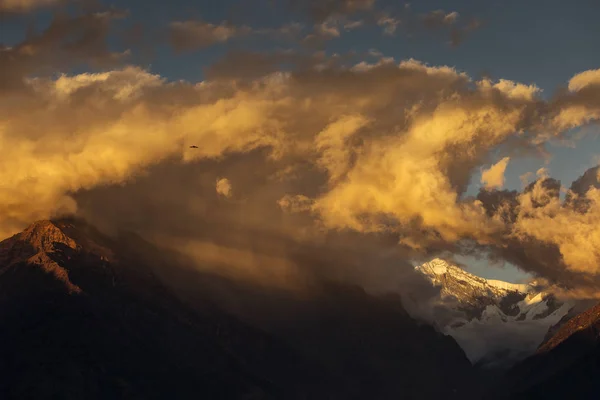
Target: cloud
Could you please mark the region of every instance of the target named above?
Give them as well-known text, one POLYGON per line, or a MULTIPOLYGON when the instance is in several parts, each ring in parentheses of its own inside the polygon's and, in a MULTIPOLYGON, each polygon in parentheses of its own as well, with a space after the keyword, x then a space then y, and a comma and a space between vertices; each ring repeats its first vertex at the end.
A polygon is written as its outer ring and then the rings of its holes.
POLYGON ((218 25, 202 21, 175 21, 170 24, 170 35, 169 37, 171 45, 178 51, 194 50, 209 47, 217 43, 224 43, 234 38, 245 36, 251 34, 253 30, 249 27, 245 26, 238 27, 228 23, 224 22, 218 25))
POLYGON ((337 26, 337 21, 333 20, 327 20, 315 26, 315 31, 318 36, 323 37, 340 37, 340 32, 337 26))
POLYGON ((359 54, 349 54, 343 55, 335 54, 328 57, 324 51, 301 51, 291 49, 286 50, 267 52, 256 52, 239 50, 227 52, 222 58, 205 69, 205 75, 212 81, 251 81, 260 79, 271 74, 275 76, 286 76, 284 71, 334 68, 344 64, 350 63, 357 58, 359 54), (243 69, 239 69, 239 65, 244 65, 243 69))
POLYGON ((510 160, 510 157, 504 157, 504 158, 492 166, 488 169, 483 171, 481 178, 481 183, 485 185, 486 188, 502 188, 504 185, 504 176, 506 168, 510 160))
POLYGON ((293 213, 297 213, 311 210, 313 204, 313 200, 306 196, 302 195, 296 195, 294 196, 290 195, 286 195, 277 201, 277 204, 285 211, 293 213))
POLYGON ((304 4, 303 9, 313 16, 320 15, 312 23, 312 31, 301 38, 304 26, 296 22, 288 23, 278 27, 261 28, 244 25, 239 26, 227 21, 216 24, 199 20, 175 21, 169 24, 169 40, 174 49, 178 51, 186 51, 202 49, 218 44, 224 44, 235 39, 253 37, 267 38, 278 41, 285 40, 298 44, 301 39, 303 44, 308 44, 312 46, 319 45, 330 39, 340 37, 342 32, 356 29, 362 26, 365 21, 358 19, 352 19, 348 17, 356 11, 363 11, 370 10, 375 1, 355 0, 342 1, 336 0, 327 2, 317 2, 308 5, 304 4))
POLYGON ((377 21, 377 24, 382 27, 383 27, 384 31, 384 34, 388 35, 392 35, 395 33, 398 26, 401 22, 401 20, 393 18, 388 15, 383 15, 385 16, 381 16, 377 21))
MULTIPOLYGON (((224 21, 218 24, 215 24, 199 20, 189 20, 187 21, 174 21, 169 24, 169 41, 172 47, 177 51, 188 51, 204 49, 219 44, 226 44, 236 39, 247 38, 254 38, 269 39, 275 41, 282 41, 297 42, 304 28, 303 24, 292 22, 273 28, 257 28, 245 25, 238 26, 230 22, 224 21)), ((326 30, 335 28, 327 26, 326 21, 316 26, 326 30)), ((349 24, 349 29, 353 29, 357 25, 349 24)))
POLYGON ((573 128, 600 119, 600 70, 589 70, 578 74, 571 78, 568 84, 568 91, 557 95, 552 106, 555 110, 555 114, 552 121, 556 130, 563 130, 573 128))
POLYGON ((423 25, 427 30, 434 31, 445 31, 449 32, 450 38, 450 44, 454 47, 460 45, 467 35, 471 32, 478 29, 482 26, 482 21, 477 18, 470 17, 465 24, 460 24, 461 19, 460 15, 457 11, 447 12, 443 10, 436 10, 420 16, 420 18, 423 25))
POLYGON ((35 9, 54 6, 59 5, 66 2, 63 0, 2 0, 0 3, 0 12, 22 13, 31 11, 35 9))
POLYGON ((295 0, 291 0, 291 4, 294 8, 298 8, 307 13, 319 23, 324 21, 333 16, 347 16, 359 12, 363 12, 371 10, 375 7, 376 0, 295 0))
POLYGON ((410 6, 396 12, 378 12, 374 14, 376 23, 383 28, 384 35, 394 35, 400 26, 409 37, 411 37, 425 33, 430 33, 447 35, 450 45, 454 47, 460 45, 469 34, 478 29, 483 25, 481 20, 475 17, 471 16, 464 17, 457 11, 434 10, 427 13, 418 14, 413 12, 410 6))
POLYGON ((466 25, 457 27, 455 25, 450 31, 450 44, 454 47, 459 46, 465 39, 467 35, 476 30, 481 28, 483 25, 483 21, 477 18, 471 18, 469 22, 466 25))
POLYGON ((505 80, 472 80, 468 75, 448 66, 430 66, 415 60, 362 63, 353 56, 329 56, 321 52, 231 53, 200 82, 173 82, 132 65, 96 73, 32 76, 40 65, 54 68, 113 57, 103 42, 111 15, 93 15, 60 21, 40 35, 2 53, 2 61, 19 84, 0 94, 0 148, 11 149, 0 158, 0 228, 6 235, 34 220, 62 213, 79 213, 100 224, 133 227, 193 255, 201 265, 229 263, 233 271, 251 269, 250 277, 265 276, 258 271, 263 263, 295 281, 299 270, 360 283, 375 290, 391 290, 412 281, 409 260, 443 251, 459 251, 466 241, 523 265, 537 255, 540 259, 526 267, 550 279, 568 275, 585 281, 587 274, 596 275, 597 196, 593 190, 585 191, 591 209, 583 214, 560 204, 557 182, 542 176, 522 193, 495 193, 475 199, 463 197, 474 172, 491 161, 491 155, 501 147, 510 155, 511 146, 534 147, 551 135, 562 135, 561 114, 577 106, 593 113, 570 123, 588 123, 594 119, 596 84, 587 77, 584 84, 547 102, 540 98, 538 87, 505 80), (79 32, 89 33, 90 23, 95 29, 75 43, 65 42, 76 25, 79 32), (190 250, 195 244, 206 251, 206 257, 190 250), (223 201, 222 197, 233 194, 242 201, 223 201), (239 259, 254 253, 254 262, 239 259), (279 64, 286 62, 291 64, 284 72, 279 64))
POLYGON ((448 35, 452 46, 457 46, 462 43, 467 35, 481 27, 483 22, 479 19, 474 17, 463 18, 457 11, 436 10, 422 14, 415 14, 409 6, 399 10, 377 10, 375 1, 332 1, 321 3, 322 8, 313 8, 313 10, 322 10, 312 14, 316 19, 315 32, 307 38, 315 41, 315 36, 320 36, 322 40, 340 36, 339 26, 349 27, 348 23, 340 24, 339 21, 346 21, 350 15, 360 14, 360 26, 380 26, 383 30, 383 34, 387 36, 394 36, 401 26, 405 34, 412 36, 423 31, 436 32, 441 32, 448 35), (328 32, 324 34, 319 32, 328 32))
POLYGON ((574 209, 582 213, 586 213, 592 205, 590 199, 588 199, 586 195, 589 190, 593 188, 600 189, 599 170, 600 172, 600 167, 594 167, 589 169, 580 177, 572 183, 570 188, 565 197, 565 205, 574 209))
POLYGON ((113 66, 119 63, 128 55, 127 51, 119 53, 110 51, 106 42, 111 24, 114 20, 122 18, 127 14, 116 10, 103 11, 73 16, 60 15, 54 17, 49 26, 42 33, 29 35, 25 40, 12 47, 6 48, 0 48, 0 89, 9 90, 22 90, 27 87, 24 83, 25 78, 33 74, 51 74, 80 65, 99 67, 113 66))
POLYGON ((321 153, 320 157, 317 161, 318 165, 328 171, 330 181, 334 182, 344 176, 347 171, 347 167, 350 161, 351 150, 348 141, 357 131, 367 125, 369 121, 360 115, 355 116, 344 116, 325 127, 315 138, 315 149, 321 153))
POLYGON ((313 25, 313 30, 304 37, 301 42, 304 46, 313 47, 322 47, 327 41, 341 37, 343 32, 351 31, 362 27, 365 25, 365 21, 360 19, 356 20, 349 19, 343 16, 333 16, 313 25))
POLYGON ((459 13, 455 11, 450 12, 446 12, 443 10, 435 10, 421 16, 423 22, 425 26, 431 29, 438 29, 444 26, 454 25, 459 19, 459 13))
POLYGON ((573 183, 572 189, 563 203, 559 197, 561 186, 560 182, 546 176, 543 170, 539 173, 540 178, 528 185, 522 193, 501 191, 478 196, 492 217, 502 219, 506 224, 503 232, 496 238, 492 247, 500 256, 518 265, 525 270, 546 279, 549 285, 559 285, 549 288, 560 296, 569 297, 597 298, 598 286, 598 269, 599 255, 596 249, 600 232, 596 227, 599 216, 597 180, 597 167, 594 167, 573 183))
POLYGON ((600 69, 595 70, 589 70, 578 74, 571 78, 568 84, 569 91, 574 92, 578 92, 588 87, 596 86, 600 86, 600 69))
POLYGON ((307 34, 304 25, 296 22, 289 23, 275 28, 266 28, 237 25, 229 21, 224 21, 218 24, 200 20, 174 21, 169 26, 169 39, 172 46, 178 51, 187 51, 207 48, 216 44, 225 44, 236 39, 261 37, 277 41, 285 40, 294 45, 302 45, 312 47, 322 47, 326 41, 341 37, 343 33, 363 27, 374 25, 382 27, 385 35, 393 36, 402 24, 410 35, 416 30, 423 29, 434 31, 448 31, 452 45, 458 45, 464 38, 466 34, 478 28, 481 24, 479 20, 471 18, 461 25, 459 21, 459 13, 455 11, 447 12, 440 10, 421 15, 414 14, 408 7, 398 14, 376 10, 375 0, 353 0, 299 1, 291 0, 292 7, 309 15, 308 26, 312 28, 307 34))
POLYGON ((232 196, 232 186, 230 181, 226 178, 221 178, 217 180, 216 185, 216 192, 221 195, 227 198, 232 196))

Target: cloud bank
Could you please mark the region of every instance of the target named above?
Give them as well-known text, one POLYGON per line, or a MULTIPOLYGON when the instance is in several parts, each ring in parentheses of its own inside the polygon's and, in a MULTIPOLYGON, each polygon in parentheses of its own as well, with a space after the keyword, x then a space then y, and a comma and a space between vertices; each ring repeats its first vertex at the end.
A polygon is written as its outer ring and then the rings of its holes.
MULTIPOLYGON (((521 193, 498 190, 511 150, 536 147, 548 140, 565 135, 568 129, 596 122, 600 117, 600 86, 596 71, 586 71, 571 78, 568 90, 545 102, 536 86, 505 80, 475 80, 451 67, 427 65, 415 60, 348 63, 343 59, 325 55, 289 56, 293 68, 279 72, 276 63, 265 63, 241 80, 234 69, 201 82, 174 82, 136 66, 108 67, 102 72, 51 76, 44 71, 121 58, 104 44, 108 22, 119 15, 99 13, 55 21, 47 31, 0 53, 4 90, 0 96, 0 148, 7 149, 0 160, 0 229, 5 236, 36 219, 76 212, 104 225, 127 225, 186 250, 201 248, 205 263, 233 263, 248 272, 268 265, 280 271, 276 276, 297 280, 303 265, 328 276, 339 276, 379 290, 392 290, 409 281, 409 260, 444 252, 488 251, 552 282, 560 281, 570 293, 595 295, 600 253, 597 249, 600 194, 594 185, 575 184, 568 202, 559 200, 560 182, 541 176, 521 193), (499 151, 506 157, 486 173, 487 187, 476 199, 463 197, 472 175, 499 151), (81 41, 72 42, 73 32, 81 34, 81 41), (576 198, 586 206, 575 207, 576 198)), ((453 24, 458 16, 444 13, 444 20, 453 24)))
POLYGON ((2 0, 0 3, 0 12, 4 12, 21 13, 28 12, 35 9, 40 8, 53 6, 61 4, 66 2, 63 0, 2 0))

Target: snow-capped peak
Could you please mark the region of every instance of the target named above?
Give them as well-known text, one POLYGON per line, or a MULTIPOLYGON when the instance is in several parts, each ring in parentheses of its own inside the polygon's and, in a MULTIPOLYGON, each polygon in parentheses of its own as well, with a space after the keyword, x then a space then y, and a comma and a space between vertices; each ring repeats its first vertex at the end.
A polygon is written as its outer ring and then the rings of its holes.
POLYGON ((550 294, 537 291, 534 284, 517 284, 496 280, 488 280, 472 274, 457 266, 453 265, 442 259, 435 259, 414 268, 441 290, 435 302, 437 310, 434 323, 446 333, 454 337, 464 350, 472 362, 495 363, 499 362, 508 364, 534 352, 550 327, 558 322, 574 305, 570 303, 561 303, 550 294), (504 354, 504 360, 497 360, 496 354, 504 354))
POLYGON ((487 284, 502 290, 519 292, 522 293, 529 293, 534 289, 528 284, 517 284, 498 280, 494 280, 486 279, 487 284))
POLYGON ((450 296, 455 298, 460 301, 470 303, 474 300, 481 297, 498 299, 506 296, 511 293, 526 294, 530 293, 533 289, 530 285, 524 284, 517 284, 496 280, 488 280, 472 274, 457 266, 453 265, 442 259, 437 258, 414 268, 424 275, 436 286, 441 287, 442 295, 446 297, 450 296))

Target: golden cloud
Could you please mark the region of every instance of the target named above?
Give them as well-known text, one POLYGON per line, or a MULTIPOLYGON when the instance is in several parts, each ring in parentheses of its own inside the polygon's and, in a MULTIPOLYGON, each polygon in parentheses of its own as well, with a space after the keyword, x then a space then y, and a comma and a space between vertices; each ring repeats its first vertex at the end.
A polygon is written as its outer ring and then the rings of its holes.
POLYGON ((17 12, 27 12, 37 8, 46 7, 57 5, 64 2, 64 0, 3 0, 0 3, 0 11, 17 12))
POLYGON ((504 176, 506 168, 510 160, 510 157, 505 157, 499 161, 488 169, 482 172, 481 181, 485 186, 487 188, 503 188, 505 179, 504 176))
MULTIPOLYGON (((450 67, 432 67, 414 60, 343 66, 324 56, 288 73, 275 72, 242 81, 226 77, 202 82, 172 82, 132 65, 102 73, 29 78, 36 65, 28 58, 35 54, 47 54, 38 59, 51 64, 58 60, 49 56, 48 48, 61 48, 59 38, 27 42, 18 48, 24 58, 4 57, 20 84, 2 95, 0 106, 0 148, 8 149, 0 160, 0 229, 5 235, 30 222, 59 213, 89 212, 81 194, 108 187, 132 186, 166 165, 177 164, 198 172, 194 166, 207 165, 207 190, 196 194, 196 182, 181 192, 187 216, 172 216, 184 220, 200 217, 212 226, 236 226, 242 238, 220 232, 226 245, 213 238, 198 238, 215 262, 245 254, 246 247, 263 246, 255 263, 294 269, 297 264, 281 260, 290 255, 268 248, 274 241, 289 249, 308 240, 314 247, 340 240, 335 254, 343 254, 367 237, 385 240, 387 252, 393 243, 404 257, 416 250, 439 251, 468 240, 482 246, 506 246, 509 241, 547 243, 557 248, 562 258, 556 264, 570 271, 597 274, 598 196, 592 189, 583 194, 592 204, 585 214, 562 206, 548 179, 540 179, 500 211, 488 208, 484 201, 462 198, 473 172, 490 162, 491 153, 514 138, 528 146, 545 139, 548 130, 559 136, 562 130, 600 118, 594 71, 573 77, 573 90, 547 103, 539 98, 539 88, 510 81, 476 81, 450 67), (240 202, 216 201, 210 196, 232 196, 232 181, 240 202), (20 65, 31 69, 18 74, 20 65)), ((484 175, 488 186, 500 186, 508 155, 484 175)), ((173 195, 174 191, 157 188, 145 191, 155 196, 173 195)), ((170 180, 157 178, 155 184, 168 185, 170 180)), ((94 56, 108 54, 102 46, 94 56)), ((217 235, 216 230, 195 233, 217 235)), ((359 254, 369 254, 376 245, 359 254)))

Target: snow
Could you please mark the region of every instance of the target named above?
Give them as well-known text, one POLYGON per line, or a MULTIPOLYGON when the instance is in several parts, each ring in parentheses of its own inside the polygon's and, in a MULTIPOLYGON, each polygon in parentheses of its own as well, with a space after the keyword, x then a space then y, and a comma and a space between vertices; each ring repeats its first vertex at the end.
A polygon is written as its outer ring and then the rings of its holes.
POLYGON ((430 280, 433 285, 442 288, 434 303, 450 312, 434 317, 433 323, 441 327, 442 331, 455 339, 473 363, 483 360, 497 363, 497 358, 492 361, 488 360, 508 350, 511 363, 534 352, 542 341, 551 326, 559 322, 569 311, 573 305, 571 302, 560 303, 555 300, 553 304, 556 309, 550 313, 549 294, 535 291, 535 286, 528 284, 517 284, 496 280, 488 280, 469 273, 439 258, 414 268, 430 280), (499 308, 505 298, 512 302, 508 308, 499 308), (523 296, 512 301, 507 296, 517 292, 523 296), (512 311, 507 315, 502 309, 512 311), (483 312, 479 313, 475 311, 482 308, 483 312), (538 316, 548 314, 542 318, 538 316))
POLYGON ((440 260, 433 260, 435 261, 430 263, 430 264, 434 273, 439 274, 443 274, 447 272, 448 270, 448 264, 440 260))
POLYGON ((448 263, 442 260, 438 259, 433 260, 420 266, 417 266, 415 269, 419 270, 427 275, 442 275, 448 272, 448 263))
POLYGON ((522 293, 527 293, 532 290, 531 286, 527 284, 516 284, 498 280, 486 280, 487 284, 494 287, 505 290, 510 291, 514 291, 522 293))

